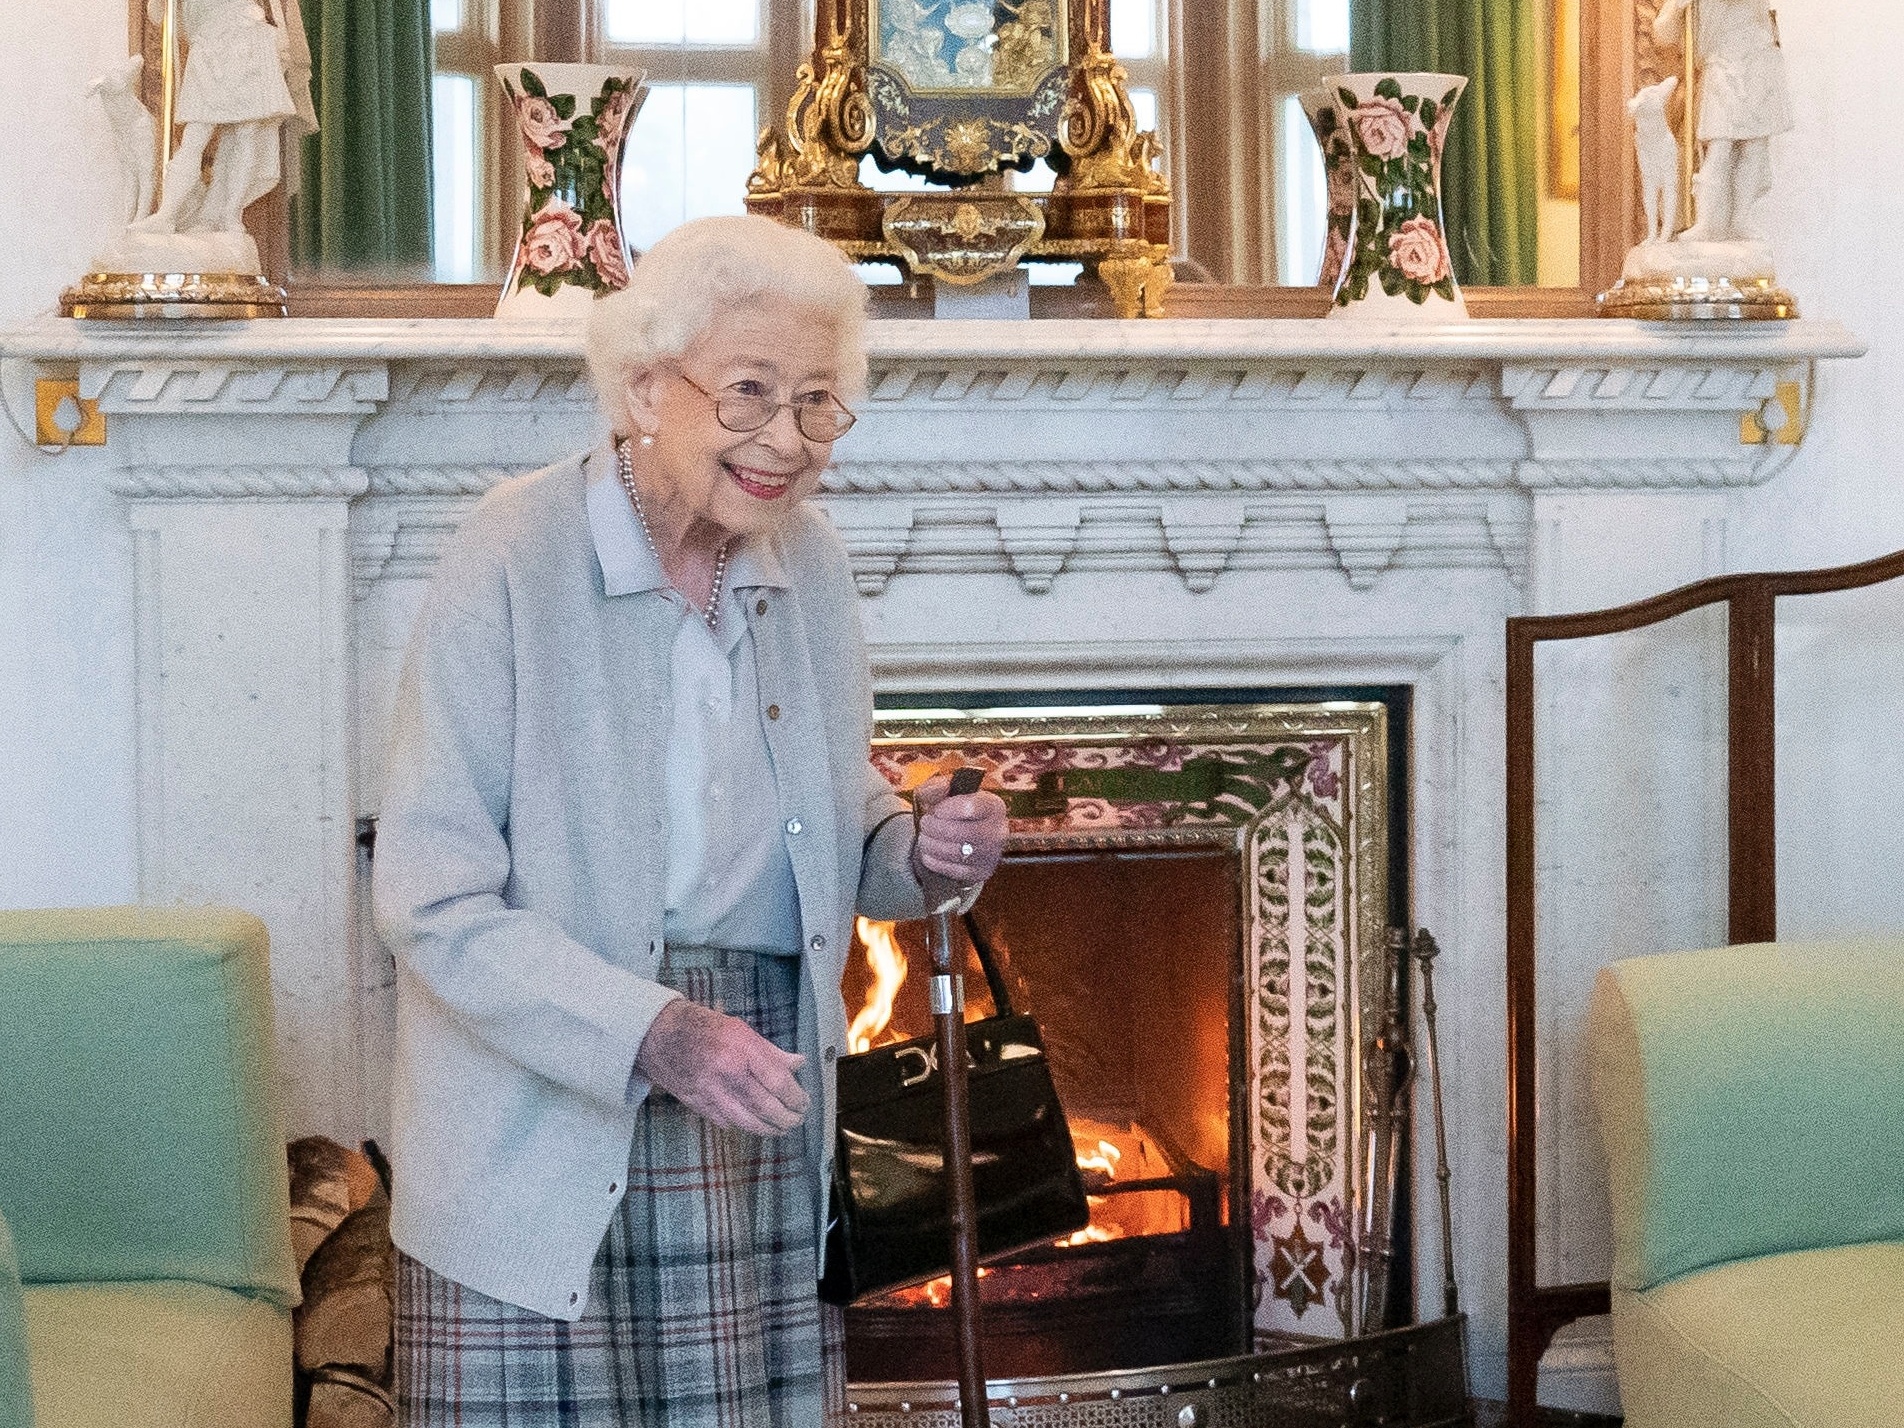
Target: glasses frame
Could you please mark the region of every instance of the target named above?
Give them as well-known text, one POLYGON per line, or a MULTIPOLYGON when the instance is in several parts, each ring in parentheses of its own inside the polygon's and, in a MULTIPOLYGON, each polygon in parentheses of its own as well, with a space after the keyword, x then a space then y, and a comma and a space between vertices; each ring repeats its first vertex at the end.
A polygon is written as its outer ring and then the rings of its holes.
POLYGON ((677 367, 670 366, 672 372, 713 404, 715 418, 725 430, 737 434, 750 434, 768 427, 783 409, 793 410, 796 429, 803 439, 819 444, 831 444, 845 435, 857 423, 857 416, 831 391, 824 392, 828 403, 801 404, 794 400, 772 403, 765 417, 759 422, 749 425, 737 423, 725 410, 730 399, 725 392, 719 394, 710 391, 677 367), (827 414, 833 429, 825 434, 816 434, 808 430, 804 418, 810 412, 827 414))

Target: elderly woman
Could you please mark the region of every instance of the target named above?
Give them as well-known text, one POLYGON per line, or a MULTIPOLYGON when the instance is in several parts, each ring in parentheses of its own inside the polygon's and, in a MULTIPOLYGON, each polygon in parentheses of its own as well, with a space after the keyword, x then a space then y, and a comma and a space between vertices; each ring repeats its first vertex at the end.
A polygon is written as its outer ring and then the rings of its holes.
POLYGON ((838 536, 805 499, 815 491, 865 376, 863 285, 825 242, 755 217, 689 222, 645 254, 628 289, 597 304, 588 359, 613 437, 591 452, 497 487, 471 512, 443 557, 417 622, 400 687, 375 866, 377 924, 398 960, 393 1233, 400 1252, 397 1379, 406 1422, 632 1428, 817 1424, 838 1386, 837 1317, 824 1327, 816 1289, 834 1123, 832 1070, 847 1033, 840 983, 855 910, 890 920, 923 914, 919 867, 974 887, 997 865, 1006 809, 993 793, 948 798, 941 780, 915 794, 918 822, 869 766, 870 686, 851 577, 838 536))

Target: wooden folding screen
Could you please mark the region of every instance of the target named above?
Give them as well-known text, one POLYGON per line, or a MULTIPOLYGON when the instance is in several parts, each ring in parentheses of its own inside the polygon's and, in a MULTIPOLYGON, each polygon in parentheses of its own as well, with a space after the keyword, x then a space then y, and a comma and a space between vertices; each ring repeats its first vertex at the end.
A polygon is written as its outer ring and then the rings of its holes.
POLYGON ((1610 1289, 1606 1282, 1545 1286, 1537 1282, 1535 827, 1535 645, 1545 642, 1583 639, 1638 630, 1717 603, 1728 605, 1729 837, 1729 945, 1765 942, 1776 938, 1775 722, 1775 611, 1778 598, 1852 590, 1904 577, 1904 551, 1872 561, 1833 569, 1719 577, 1620 608, 1571 615, 1514 618, 1507 621, 1507 933, 1509 1105, 1508 1109, 1509 1421, 1512 1428, 1534 1428, 1539 1362, 1558 1330, 1578 1319, 1610 1312, 1610 1289))

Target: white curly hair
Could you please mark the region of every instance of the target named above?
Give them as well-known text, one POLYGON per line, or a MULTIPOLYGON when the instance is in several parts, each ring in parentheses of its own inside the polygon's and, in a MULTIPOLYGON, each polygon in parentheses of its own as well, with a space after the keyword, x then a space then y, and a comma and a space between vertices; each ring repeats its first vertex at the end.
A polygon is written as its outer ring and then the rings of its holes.
POLYGON ((867 375, 864 341, 868 297, 865 285, 838 249, 822 238, 757 215, 726 215, 689 220, 659 239, 634 265, 628 287, 594 303, 587 334, 587 364, 604 415, 613 433, 625 436, 633 431, 625 394, 630 378, 645 367, 684 354, 722 309, 772 294, 825 315, 838 340, 838 396, 850 402, 862 393, 867 375))

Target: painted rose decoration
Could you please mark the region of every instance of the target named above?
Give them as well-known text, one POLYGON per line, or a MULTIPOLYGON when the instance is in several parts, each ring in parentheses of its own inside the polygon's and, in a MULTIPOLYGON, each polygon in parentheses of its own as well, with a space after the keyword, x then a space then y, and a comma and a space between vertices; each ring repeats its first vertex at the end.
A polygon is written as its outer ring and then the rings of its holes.
POLYGON ((583 253, 608 285, 617 289, 627 285, 629 274, 623 251, 621 235, 613 223, 598 219, 582 235, 583 253))
POLYGON ((1464 85, 1457 79, 1436 76, 1439 95, 1405 93, 1398 76, 1348 78, 1305 101, 1323 153, 1329 181, 1329 227, 1323 272, 1324 282, 1335 276, 1335 305, 1342 308, 1364 300, 1376 291, 1423 306, 1433 298, 1459 303, 1440 199, 1440 165, 1454 110, 1464 85))
POLYGON ((541 150, 548 150, 561 146, 567 125, 547 96, 528 93, 517 103, 517 114, 519 126, 529 146, 541 150))
POLYGON ((529 191, 515 260, 505 293, 530 288, 550 297, 567 284, 601 294, 626 286, 630 273, 619 225, 618 186, 621 151, 645 93, 637 77, 610 74, 593 97, 551 92, 534 67, 511 65, 500 70, 522 140, 529 191))
POLYGON ((521 240, 523 261, 530 270, 541 275, 559 274, 577 267, 584 257, 581 223, 575 211, 559 198, 552 198, 532 219, 521 240))
POLYGON ((1432 287, 1450 275, 1451 269, 1447 250, 1440 227, 1431 219, 1419 216, 1405 221, 1400 229, 1389 237, 1389 260, 1408 280, 1426 287, 1432 287))
POLYGON ((1415 119, 1398 99, 1379 95, 1375 99, 1355 107, 1350 118, 1363 151, 1383 160, 1397 159, 1406 155, 1415 119))

